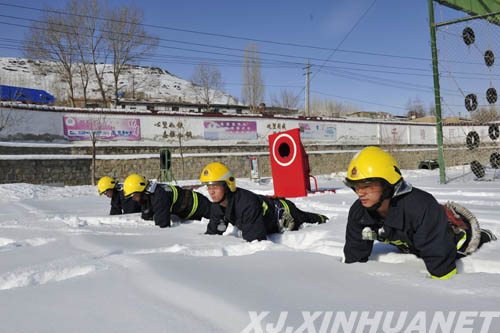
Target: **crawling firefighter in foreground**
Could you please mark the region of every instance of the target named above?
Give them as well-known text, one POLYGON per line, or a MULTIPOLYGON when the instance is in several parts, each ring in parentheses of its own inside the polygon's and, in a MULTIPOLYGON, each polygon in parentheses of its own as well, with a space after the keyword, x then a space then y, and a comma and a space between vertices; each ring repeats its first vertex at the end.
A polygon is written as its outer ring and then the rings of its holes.
POLYGON ((443 205, 439 204, 431 194, 413 187, 403 179, 398 164, 391 155, 377 147, 367 147, 353 157, 348 168, 345 184, 354 190, 359 198, 350 208, 346 231, 346 242, 344 248, 344 263, 367 262, 375 240, 397 246, 402 252, 415 254, 424 260, 426 267, 432 278, 445 279, 456 273, 456 260, 472 253, 484 244, 497 238, 488 230, 479 228, 478 221, 469 210, 451 201, 443 205))

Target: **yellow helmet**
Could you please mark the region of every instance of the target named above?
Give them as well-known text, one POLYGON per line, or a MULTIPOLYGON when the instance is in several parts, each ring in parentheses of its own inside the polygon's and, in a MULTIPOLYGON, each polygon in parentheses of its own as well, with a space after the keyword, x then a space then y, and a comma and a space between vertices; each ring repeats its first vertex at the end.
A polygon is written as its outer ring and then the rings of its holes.
POLYGON ((231 192, 236 192, 236 182, 231 170, 225 165, 219 162, 215 162, 207 165, 203 170, 200 177, 200 181, 204 184, 212 184, 224 182, 227 184, 231 192))
POLYGON ((350 187, 356 182, 367 181, 374 179, 382 179, 393 185, 397 183, 402 177, 398 164, 390 154, 377 147, 371 146, 365 148, 359 152, 352 158, 347 171, 347 176, 345 180, 346 185, 350 187))
POLYGON ((117 182, 116 181, 114 178, 108 176, 104 176, 99 180, 97 185, 98 189, 99 195, 101 195, 105 192, 109 190, 111 190, 115 188, 117 182))
POLYGON ((143 176, 136 174, 132 174, 127 177, 123 185, 124 196, 127 197, 135 193, 142 192, 144 191, 147 185, 147 181, 146 180, 143 176))

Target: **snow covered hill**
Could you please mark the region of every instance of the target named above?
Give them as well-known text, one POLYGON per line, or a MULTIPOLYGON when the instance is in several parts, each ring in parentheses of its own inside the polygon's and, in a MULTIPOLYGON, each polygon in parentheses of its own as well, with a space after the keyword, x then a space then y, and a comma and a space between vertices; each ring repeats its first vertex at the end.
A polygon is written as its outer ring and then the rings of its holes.
MULTIPOLYGON (((125 98, 136 98, 140 100, 171 102, 191 102, 196 103, 200 101, 193 89, 191 82, 177 77, 163 69, 150 67, 130 66, 123 73, 120 78, 120 92, 125 93, 125 98)), ((55 96, 57 100, 66 100, 68 96, 68 85, 61 80, 61 76, 57 72, 57 67, 54 63, 17 58, 0 58, 0 84, 40 89, 44 90, 55 96)), ((113 96, 114 88, 111 65, 99 65, 104 67, 104 81, 108 96, 113 96)), ((220 92, 215 95, 214 104, 238 104, 237 100, 230 95, 220 92)), ((96 80, 92 77, 88 89, 89 99, 100 99, 100 94, 96 80)), ((75 96, 78 100, 83 98, 83 92, 79 78, 75 77, 75 96)))
MULTIPOLYGON (((136 214, 109 217, 109 199, 98 196, 96 188, 89 186, 57 187, 22 184, 0 184, 0 332, 351 332, 500 332, 500 241, 486 245, 473 255, 459 261, 457 275, 448 280, 430 280, 423 261, 412 255, 398 253, 393 246, 377 244, 368 264, 341 264, 347 214, 356 195, 341 183, 345 173, 318 177, 319 187, 337 187, 337 194, 321 193, 293 200, 300 208, 330 216, 330 221, 323 225, 308 225, 300 230, 270 236, 267 241, 247 243, 238 237, 234 229, 221 236, 204 235, 207 221, 180 223, 169 229, 159 229, 150 221, 144 221, 136 214)), ((476 181, 471 173, 462 174, 462 168, 450 168, 447 173, 453 180, 447 185, 439 185, 439 170, 403 170, 403 175, 415 186, 431 192, 441 202, 452 200, 469 208, 478 218, 482 226, 500 235, 500 178, 493 181, 476 181)), ((238 178, 237 185, 262 194, 273 194, 272 182, 265 178, 260 184, 238 178)), ((198 183, 193 180, 181 183, 185 185, 198 183)), ((199 191, 207 196, 206 186, 199 191)))

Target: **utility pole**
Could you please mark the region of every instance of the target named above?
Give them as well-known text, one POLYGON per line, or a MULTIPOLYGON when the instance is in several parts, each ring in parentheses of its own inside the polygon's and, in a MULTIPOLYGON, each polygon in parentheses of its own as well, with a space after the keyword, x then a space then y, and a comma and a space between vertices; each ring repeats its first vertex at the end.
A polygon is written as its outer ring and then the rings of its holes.
POLYGON ((310 87, 309 82, 310 84, 309 75, 312 73, 308 70, 310 69, 309 58, 307 61, 307 66, 304 68, 302 69, 306 69, 306 74, 305 72, 306 78, 306 93, 305 108, 305 112, 306 116, 310 117, 310 87))
POLYGON ((443 134, 442 129, 440 87, 439 80, 438 59, 436 41, 436 27, 434 19, 434 11, 433 0, 428 0, 429 18, 432 57, 433 71, 434 87, 436 115, 436 129, 438 152, 439 163, 440 171, 440 183, 445 185, 446 181, 445 165, 443 147, 443 134))

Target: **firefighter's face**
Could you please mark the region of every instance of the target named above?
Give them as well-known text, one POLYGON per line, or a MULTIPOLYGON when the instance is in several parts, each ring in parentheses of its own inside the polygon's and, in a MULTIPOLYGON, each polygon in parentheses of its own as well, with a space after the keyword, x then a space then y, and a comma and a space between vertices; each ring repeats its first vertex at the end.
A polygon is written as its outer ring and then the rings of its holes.
POLYGON ((112 198, 113 194, 113 190, 108 190, 103 193, 109 198, 112 198))
POLYGON ((358 196, 363 206, 367 208, 372 206, 379 202, 381 196, 383 192, 383 187, 380 181, 371 181, 369 182, 359 183, 354 185, 354 190, 358 196))
POLYGON ((142 193, 141 192, 137 192, 133 194, 132 195, 132 199, 137 202, 141 202, 142 197, 142 193))
POLYGON ((213 202, 217 202, 221 201, 224 197, 225 193, 225 188, 224 184, 210 184, 206 187, 208 187, 208 192, 213 202))

